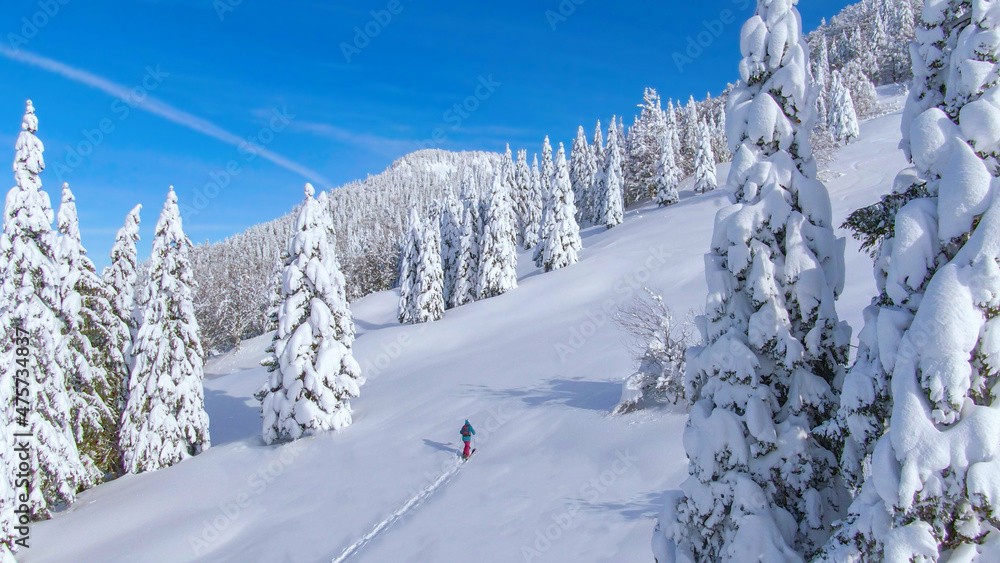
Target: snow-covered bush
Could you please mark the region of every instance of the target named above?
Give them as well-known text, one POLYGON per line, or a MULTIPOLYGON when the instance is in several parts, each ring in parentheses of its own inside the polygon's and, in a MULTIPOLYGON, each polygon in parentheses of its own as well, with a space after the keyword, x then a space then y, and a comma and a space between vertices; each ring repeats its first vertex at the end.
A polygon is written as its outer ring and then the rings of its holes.
POLYGON ((618 312, 615 317, 616 324, 630 335, 631 349, 638 362, 637 371, 624 380, 621 399, 612 414, 622 414, 657 405, 667 405, 687 408, 687 395, 684 388, 687 349, 694 343, 693 323, 687 322, 678 322, 672 311, 664 302, 660 295, 647 289, 645 294, 618 312))

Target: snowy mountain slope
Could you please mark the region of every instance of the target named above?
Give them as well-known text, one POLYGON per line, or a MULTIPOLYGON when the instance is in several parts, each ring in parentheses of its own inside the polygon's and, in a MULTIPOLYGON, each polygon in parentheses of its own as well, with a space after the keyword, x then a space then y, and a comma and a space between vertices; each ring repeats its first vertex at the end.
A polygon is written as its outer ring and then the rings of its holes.
MULTIPOLYGON (((681 438, 685 416, 646 411, 622 417, 606 416, 619 397, 621 380, 634 367, 607 312, 625 304, 644 286, 657 287, 678 314, 703 307, 705 287, 702 258, 709 245, 714 215, 726 196, 721 191, 694 197, 687 182, 681 203, 663 210, 648 206, 629 211, 624 224, 612 230, 587 229, 580 264, 541 275, 524 252, 519 263, 520 287, 514 292, 449 311, 443 322, 404 327, 395 323, 396 292, 374 294, 353 305, 359 334, 354 353, 370 378, 355 406, 355 424, 340 434, 320 436, 273 448, 262 445, 258 409, 251 395, 264 379, 258 364, 268 337, 248 341, 241 351, 212 361, 207 367, 206 402, 212 421, 213 448, 200 456, 161 472, 125 477, 82 494, 77 504, 53 520, 33 526, 33 548, 21 556, 25 562, 72 561, 333 561, 354 545, 344 561, 498 561, 649 561, 652 520, 661 508, 664 491, 677 486, 687 473, 681 438), (466 417, 476 426, 478 453, 468 464, 457 466, 458 430, 466 417)), ((841 150, 831 169, 840 176, 829 182, 837 222, 885 192, 905 160, 898 149, 898 113, 863 123, 860 141, 841 150)), ((840 314, 859 331, 862 309, 874 293, 870 259, 848 240, 848 283, 840 303, 840 314)), ((720 184, 728 166, 719 166, 720 184)))

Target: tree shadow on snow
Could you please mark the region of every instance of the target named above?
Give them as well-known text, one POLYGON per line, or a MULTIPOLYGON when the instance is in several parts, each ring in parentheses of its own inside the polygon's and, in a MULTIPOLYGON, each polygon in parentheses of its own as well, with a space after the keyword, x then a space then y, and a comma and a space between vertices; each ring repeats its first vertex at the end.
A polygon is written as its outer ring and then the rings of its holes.
POLYGON ((528 406, 535 407, 561 404, 573 408, 604 412, 608 412, 615 408, 621 396, 621 382, 609 382, 562 379, 547 381, 543 387, 528 389, 518 389, 498 390, 489 388, 485 386, 474 386, 479 388, 476 394, 484 392, 507 398, 518 398, 528 406))
POLYGON ((461 453, 459 449, 451 447, 448 444, 442 443, 427 439, 423 439, 423 442, 428 446, 436 449, 442 451, 455 454, 461 453))
POLYGON ((253 398, 234 397, 218 390, 205 389, 205 407, 209 416, 211 444, 215 446, 238 441, 253 437, 260 438, 262 427, 259 407, 253 398))
POLYGON ((366 332, 371 332, 395 327, 404 326, 397 322, 393 322, 381 324, 366 321, 362 319, 355 318, 354 321, 356 327, 366 332))
POLYGON ((588 503, 582 503, 583 510, 602 512, 615 512, 619 514, 627 521, 648 520, 657 518, 662 511, 669 495, 668 491, 649 493, 640 501, 633 503, 618 503, 612 502, 592 504, 588 503))

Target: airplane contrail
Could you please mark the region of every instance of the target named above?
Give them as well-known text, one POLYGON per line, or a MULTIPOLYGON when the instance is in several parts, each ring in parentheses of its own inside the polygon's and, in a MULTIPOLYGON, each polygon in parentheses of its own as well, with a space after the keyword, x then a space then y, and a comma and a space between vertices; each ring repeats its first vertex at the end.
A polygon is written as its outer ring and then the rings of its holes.
MULTIPOLYGON (((8 59, 51 72, 84 85, 104 92, 112 96, 126 100, 133 106, 177 124, 225 143, 238 147, 248 141, 202 118, 196 116, 149 96, 140 101, 131 95, 131 89, 102 77, 48 58, 22 50, 13 50, 0 45, 0 54, 8 59)), ((260 146, 255 146, 255 154, 285 169, 296 173, 328 189, 333 186, 323 176, 307 167, 260 146)))

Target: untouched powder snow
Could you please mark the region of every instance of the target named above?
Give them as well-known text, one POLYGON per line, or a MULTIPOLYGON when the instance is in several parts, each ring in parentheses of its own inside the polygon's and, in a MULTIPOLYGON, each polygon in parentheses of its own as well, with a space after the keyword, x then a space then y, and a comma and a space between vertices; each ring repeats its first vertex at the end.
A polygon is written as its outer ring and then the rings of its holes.
MULTIPOLYGON (((341 433, 319 435, 283 445, 263 446, 258 406, 251 394, 264 382, 265 372, 258 365, 270 336, 245 342, 241 350, 210 361, 206 367, 205 402, 211 421, 212 449, 163 471, 124 477, 81 494, 75 506, 32 528, 33 547, 19 555, 27 563, 74 561, 292 561, 413 562, 473 560, 481 562, 552 561, 650 561, 650 534, 666 494, 688 476, 681 435, 687 415, 648 410, 617 417, 607 415, 620 397, 621 381, 635 369, 620 331, 608 317, 648 286, 660 291, 679 318, 705 303, 703 254, 708 250, 715 213, 726 203, 725 192, 693 195, 690 177, 681 187, 681 203, 662 209, 647 205, 628 211, 622 226, 584 229, 580 263, 544 275, 532 264, 530 251, 519 253, 518 288, 504 295, 449 310, 441 322, 404 327, 396 322, 397 291, 374 294, 352 305, 359 334, 353 350, 369 381, 353 403, 355 423, 341 433), (467 417, 475 427, 478 452, 467 464, 457 465, 461 425, 467 417)), ((899 113, 862 123, 860 140, 840 150, 828 184, 838 226, 850 211, 877 201, 906 162, 898 149, 899 113)), ((847 251, 847 284, 838 307, 841 318, 860 330, 862 309, 875 293, 871 262, 850 238, 847 251)))

